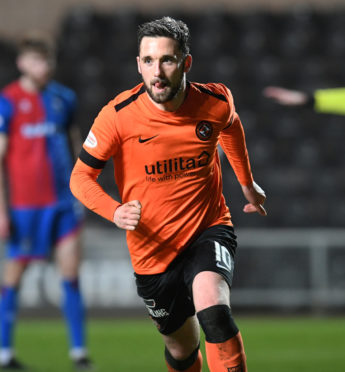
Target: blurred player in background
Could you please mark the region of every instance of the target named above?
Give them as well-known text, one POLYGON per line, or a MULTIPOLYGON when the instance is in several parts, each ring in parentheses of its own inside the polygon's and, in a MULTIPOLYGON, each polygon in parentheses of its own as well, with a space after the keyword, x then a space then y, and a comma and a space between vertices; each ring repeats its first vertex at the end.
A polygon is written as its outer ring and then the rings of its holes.
POLYGON ((135 274, 138 293, 142 298, 165 343, 165 359, 169 371, 201 372, 202 358, 199 348, 200 342, 199 323, 206 336, 207 361, 211 372, 247 372, 245 353, 241 335, 233 319, 230 307, 230 289, 233 275, 236 240, 228 208, 222 194, 221 172, 217 146, 220 143, 232 166, 240 183, 245 197, 249 202, 244 208, 244 212, 257 212, 261 215, 267 215, 263 207, 265 193, 253 180, 242 124, 235 110, 231 92, 222 84, 203 84, 186 82, 186 74, 191 68, 192 58, 189 52, 189 29, 183 22, 166 17, 146 23, 139 27, 138 37, 139 55, 136 62, 144 83, 120 94, 101 110, 90 131, 71 176, 71 191, 89 208, 127 231, 127 241, 135 274), (114 160, 115 177, 121 196, 122 204, 107 195, 97 182, 97 178, 109 158, 114 160))
POLYGON ((321 89, 309 94, 303 91, 291 90, 280 87, 272 86, 264 88, 263 94, 267 97, 282 105, 291 106, 308 106, 314 108, 316 112, 334 114, 345 115, 345 88, 321 89))
POLYGON ((85 345, 85 312, 78 281, 78 271, 81 257, 80 234, 82 219, 81 207, 71 194, 69 187, 69 179, 73 164, 70 148, 69 135, 76 103, 75 93, 51 79, 55 64, 54 46, 45 36, 35 32, 25 37, 19 45, 17 64, 20 74, 20 78, 4 88, 0 96, 0 236, 7 240, 7 253, 2 282, 0 309, 1 343, 0 364, 3 369, 20 370, 25 369, 15 356, 13 335, 17 311, 18 290, 23 273, 30 262, 47 258, 51 255, 51 250, 54 245, 57 262, 62 277, 63 301, 63 309, 68 327, 70 342, 70 356, 78 369, 92 368, 85 345))

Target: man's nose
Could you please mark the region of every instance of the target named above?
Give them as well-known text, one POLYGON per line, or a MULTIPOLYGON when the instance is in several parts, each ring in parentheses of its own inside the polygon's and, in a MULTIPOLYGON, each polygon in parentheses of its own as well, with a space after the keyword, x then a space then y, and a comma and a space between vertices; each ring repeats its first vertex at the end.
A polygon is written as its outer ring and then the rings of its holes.
POLYGON ((157 76, 161 76, 162 72, 161 63, 158 61, 157 61, 154 66, 154 75, 157 76))

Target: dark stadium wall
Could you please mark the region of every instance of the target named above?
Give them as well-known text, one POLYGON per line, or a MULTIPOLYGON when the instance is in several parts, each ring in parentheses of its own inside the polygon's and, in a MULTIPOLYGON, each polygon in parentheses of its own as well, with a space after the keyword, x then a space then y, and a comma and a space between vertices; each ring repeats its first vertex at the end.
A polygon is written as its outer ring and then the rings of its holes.
MULTIPOLYGON (((99 8, 100 10, 111 9, 135 8, 137 11, 144 12, 162 11, 165 7, 167 11, 173 8, 177 8, 187 12, 199 12, 211 6, 209 0, 190 0, 187 2, 183 0, 175 0, 172 6, 170 1, 164 0, 90 0, 86 1, 80 0, 60 0, 56 1, 36 0, 1 0, 0 5, 0 37, 16 37, 26 30, 35 27, 44 29, 50 32, 56 31, 60 24, 60 20, 71 7, 78 6, 91 6, 99 8)), ((276 11, 290 10, 296 6, 309 6, 318 9, 328 10, 340 6, 344 6, 344 0, 329 0, 326 2, 322 0, 212 0, 212 8, 220 7, 233 12, 243 12, 252 11, 256 9, 276 11)))

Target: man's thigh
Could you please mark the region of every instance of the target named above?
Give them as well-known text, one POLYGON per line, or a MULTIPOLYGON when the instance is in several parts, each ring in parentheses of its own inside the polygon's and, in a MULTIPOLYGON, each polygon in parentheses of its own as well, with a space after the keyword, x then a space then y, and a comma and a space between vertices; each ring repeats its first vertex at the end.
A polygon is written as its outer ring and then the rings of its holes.
POLYGON ((184 269, 185 281, 189 290, 192 291, 194 279, 199 273, 206 272, 210 272, 218 274, 222 277, 231 289, 234 269, 234 258, 237 246, 236 237, 232 228, 224 225, 217 225, 205 230, 198 238, 188 249, 187 255, 188 255, 187 263, 184 269))
POLYGON ((164 335, 168 335, 176 331, 185 323, 187 319, 195 314, 195 311, 191 296, 184 282, 182 269, 178 264, 178 267, 169 267, 167 271, 161 274, 151 275, 140 275, 136 274, 136 282, 138 294, 143 300, 150 316, 156 325, 159 332, 164 335))

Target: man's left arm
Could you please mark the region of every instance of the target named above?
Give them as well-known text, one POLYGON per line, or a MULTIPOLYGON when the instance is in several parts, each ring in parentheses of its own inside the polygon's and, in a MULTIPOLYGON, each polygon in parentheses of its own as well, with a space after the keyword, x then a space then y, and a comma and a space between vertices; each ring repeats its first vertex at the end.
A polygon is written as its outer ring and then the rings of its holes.
POLYGON ((238 114, 235 111, 230 122, 231 124, 222 131, 220 135, 220 144, 230 163, 242 188, 243 194, 249 203, 245 205, 243 211, 247 213, 257 212, 261 215, 265 216, 267 213, 263 206, 266 198, 265 192, 261 188, 260 186, 255 183, 252 175, 248 152, 246 146, 244 130, 238 114))

